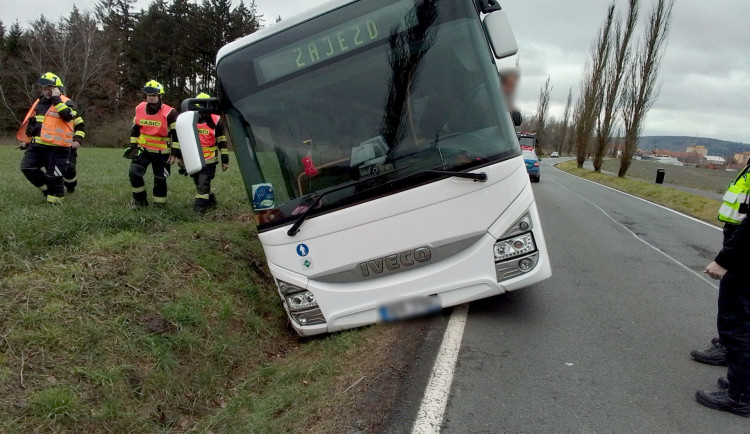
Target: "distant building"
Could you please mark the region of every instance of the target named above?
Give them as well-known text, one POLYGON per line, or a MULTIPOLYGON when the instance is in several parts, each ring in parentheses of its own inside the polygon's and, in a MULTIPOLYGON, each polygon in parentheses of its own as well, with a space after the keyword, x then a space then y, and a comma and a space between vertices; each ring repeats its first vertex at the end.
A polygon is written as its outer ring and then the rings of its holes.
POLYGON ((683 166, 684 164, 674 157, 656 157, 655 159, 657 163, 671 165, 679 166, 683 166))
POLYGON ((706 147, 701 145, 693 145, 687 147, 685 152, 688 154, 694 154, 692 153, 698 154, 704 157, 708 157, 708 151, 706 147))
POLYGON ((743 153, 738 153, 734 155, 734 162, 742 166, 747 165, 747 164, 750 160, 750 152, 745 152, 743 153))
POLYGON ((725 158, 717 156, 709 156, 711 155, 705 157, 704 161, 707 168, 712 169, 722 169, 727 167, 727 162, 725 158))

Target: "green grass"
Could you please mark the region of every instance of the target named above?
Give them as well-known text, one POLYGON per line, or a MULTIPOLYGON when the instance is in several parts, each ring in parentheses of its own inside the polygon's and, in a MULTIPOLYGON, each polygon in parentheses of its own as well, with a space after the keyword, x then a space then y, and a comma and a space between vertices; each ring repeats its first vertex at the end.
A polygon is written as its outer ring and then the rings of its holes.
POLYGON ((191 210, 194 192, 192 180, 174 174, 170 179, 169 206, 164 210, 150 208, 134 212, 129 210, 128 160, 121 158, 122 149, 83 149, 79 152, 79 190, 58 207, 46 206, 42 195, 26 181, 18 167, 22 153, 9 146, 0 146, 0 295, 0 427, 0 432, 59 431, 92 432, 164 432, 192 430, 219 432, 260 432, 325 431, 329 425, 319 423, 321 415, 333 412, 323 399, 341 382, 359 374, 360 368, 350 363, 368 351, 362 340, 377 340, 379 329, 358 330, 313 340, 300 340, 291 332, 268 273, 236 163, 227 173, 219 173, 213 185, 219 201, 218 209, 198 218, 191 210))
MULTIPOLYGON (((728 172, 724 170, 713 170, 705 168, 698 168, 686 166, 682 167, 678 166, 661 164, 654 162, 633 160, 627 174, 628 176, 651 181, 655 179, 657 170, 661 168, 666 170, 665 182, 671 184, 679 185, 722 194, 726 191, 728 184, 737 176, 737 172, 728 172)), ((603 170, 610 172, 617 173, 619 169, 619 160, 614 159, 605 161, 603 165, 603 170)))
POLYGON ((602 173, 597 173, 591 170, 578 168, 574 159, 555 165, 560 169, 572 174, 634 195, 692 216, 718 226, 717 215, 721 202, 717 200, 652 183, 629 178, 624 178, 602 173))

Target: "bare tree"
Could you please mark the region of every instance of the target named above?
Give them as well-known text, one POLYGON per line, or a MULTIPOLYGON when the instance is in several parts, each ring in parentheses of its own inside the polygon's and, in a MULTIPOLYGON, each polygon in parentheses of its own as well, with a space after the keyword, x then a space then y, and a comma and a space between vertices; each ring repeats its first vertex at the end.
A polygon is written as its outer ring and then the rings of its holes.
POLYGON ((522 122, 518 129, 519 131, 524 132, 530 132, 534 130, 537 123, 537 114, 531 115, 523 115, 522 122))
POLYGON ((631 42, 637 23, 639 11, 639 0, 629 0, 627 18, 623 27, 622 19, 618 18, 615 24, 615 29, 612 35, 614 47, 614 55, 608 63, 603 76, 604 94, 603 106, 599 116, 596 128, 596 139, 593 160, 594 170, 600 173, 606 152, 612 141, 612 132, 621 99, 621 84, 632 55, 631 42))
POLYGON ((2 79, 0 76, 0 99, 2 102, 3 106, 12 117, 14 122, 20 125, 22 121, 16 114, 14 109, 11 106, 5 92, 3 88, 4 84, 2 79))
POLYGON ((540 91, 537 109, 536 124, 536 130, 538 146, 538 154, 541 155, 543 150, 543 146, 545 142, 545 129, 547 126, 549 114, 550 95, 552 90, 552 87, 550 83, 550 76, 548 76, 546 81, 540 91))
POLYGON ((560 125, 559 130, 558 138, 556 144, 556 150, 561 153, 567 150, 569 153, 569 146, 568 148, 569 138, 569 125, 572 107, 572 87, 570 87, 564 112, 562 120, 560 125))
POLYGON ((603 24, 599 31, 597 38, 591 49, 591 58, 587 64, 584 76, 581 85, 581 94, 577 103, 574 118, 573 138, 575 146, 578 167, 582 167, 589 154, 592 136, 598 116, 601 110, 604 93, 603 83, 605 70, 608 63, 612 47, 612 40, 611 36, 615 14, 615 4, 611 3, 609 7, 603 24))
POLYGON ((97 31, 97 22, 90 14, 84 14, 77 16, 72 16, 64 23, 68 28, 66 40, 66 45, 75 47, 70 52, 69 80, 72 84, 68 90, 70 96, 77 102, 95 79, 100 84, 105 78, 109 81, 114 81, 111 76, 105 77, 104 72, 116 65, 112 54, 108 52, 101 36, 97 31))
MULTIPOLYGON (((32 22, 25 36, 26 49, 22 56, 23 62, 16 63, 22 77, 36 77, 49 70, 62 78, 68 96, 85 109, 95 109, 86 111, 87 119, 89 115, 95 119, 113 109, 107 99, 116 95, 117 87, 117 75, 115 56, 105 43, 104 33, 98 30, 98 24, 92 13, 79 11, 75 6, 69 16, 54 24, 42 17, 32 22)), ((28 100, 32 100, 36 97, 35 80, 25 80, 22 84, 31 83, 28 90, 28 100)))
POLYGON ((620 167, 618 175, 624 177, 637 150, 639 137, 643 127, 643 120, 653 104, 659 93, 658 80, 661 62, 670 28, 673 8, 675 0, 656 0, 648 20, 643 40, 639 45, 636 58, 631 63, 626 80, 623 95, 623 102, 621 111, 624 128, 624 134, 620 167))

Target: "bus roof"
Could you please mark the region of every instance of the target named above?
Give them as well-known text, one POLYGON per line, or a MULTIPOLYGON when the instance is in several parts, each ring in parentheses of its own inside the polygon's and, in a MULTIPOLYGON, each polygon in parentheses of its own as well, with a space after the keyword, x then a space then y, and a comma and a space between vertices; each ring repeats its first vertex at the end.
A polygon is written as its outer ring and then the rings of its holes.
POLYGON ((246 46, 279 33, 287 29, 320 16, 331 11, 355 2, 360 0, 331 0, 316 7, 311 8, 305 11, 248 35, 229 43, 221 48, 217 54, 216 61, 217 66, 222 58, 246 46))

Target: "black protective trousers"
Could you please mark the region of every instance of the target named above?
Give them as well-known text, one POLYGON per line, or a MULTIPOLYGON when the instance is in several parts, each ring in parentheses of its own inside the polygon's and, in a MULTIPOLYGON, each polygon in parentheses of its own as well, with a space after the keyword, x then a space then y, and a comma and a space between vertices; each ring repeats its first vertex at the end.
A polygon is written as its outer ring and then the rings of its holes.
POLYGON ((68 160, 67 168, 64 174, 64 184, 67 190, 71 192, 75 189, 78 183, 77 178, 77 149, 71 149, 68 160))
POLYGON ((24 156, 21 162, 21 170, 30 182, 47 196, 47 201, 51 203, 57 203, 61 202, 64 196, 64 190, 63 177, 67 169, 70 149, 65 147, 41 145, 42 144, 31 144, 25 152, 24 156))
POLYGON ((727 351, 728 378, 730 386, 730 395, 736 399, 744 394, 745 400, 750 396, 750 272, 744 271, 740 274, 727 272, 720 284, 718 306, 717 326, 719 331, 720 341, 727 351))
POLYGON ((167 184, 167 179, 170 174, 170 166, 168 163, 169 153, 157 153, 149 152, 141 148, 137 157, 133 159, 130 167, 129 174, 133 197, 136 202, 143 202, 147 201, 147 195, 145 185, 144 177, 149 166, 151 164, 154 177, 153 196, 154 203, 166 203, 168 189, 167 184))
POLYGON ((211 182, 215 176, 218 163, 212 163, 206 165, 201 171, 193 175, 192 175, 197 191, 194 204, 194 208, 199 209, 203 209, 215 203, 215 199, 211 189, 211 182))

